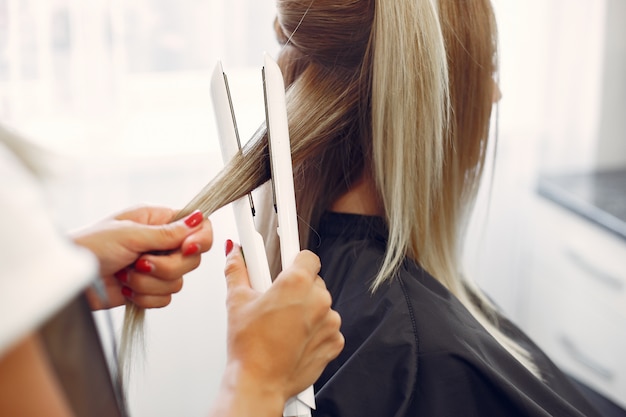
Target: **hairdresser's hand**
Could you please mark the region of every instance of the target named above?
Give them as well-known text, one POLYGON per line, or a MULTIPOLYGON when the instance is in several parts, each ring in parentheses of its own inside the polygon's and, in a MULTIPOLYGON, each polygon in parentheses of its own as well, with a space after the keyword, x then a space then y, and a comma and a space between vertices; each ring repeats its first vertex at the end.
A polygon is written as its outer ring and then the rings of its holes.
MULTIPOLYGON (((331 309, 331 297, 318 273, 320 268, 319 258, 310 251, 299 252, 292 266, 283 271, 266 293, 262 294, 251 288, 245 264, 239 247, 235 246, 227 257, 225 271, 227 282, 228 340, 227 366, 222 386, 224 398, 237 399, 238 415, 245 415, 247 409, 257 410, 256 416, 263 416, 268 407, 268 415, 279 415, 287 399, 312 384, 319 376, 329 361, 335 358, 344 347, 344 339, 339 330, 341 321, 338 313, 331 309)), ((227 241, 227 251, 233 246, 227 241)), ((219 415, 219 407, 213 415, 219 415)))
POLYGON ((172 294, 181 290, 183 283, 183 275, 197 267, 201 259, 201 253, 209 250, 212 245, 212 229, 210 221, 204 218, 200 212, 196 212, 179 221, 169 224, 177 211, 168 208, 156 207, 140 207, 130 209, 73 234, 72 238, 76 243, 89 249, 96 255, 100 263, 100 273, 104 281, 109 298, 110 305, 103 305, 95 294, 88 292, 88 297, 93 309, 124 305, 127 299, 144 308, 164 307, 170 303, 172 294), (146 254, 154 251, 174 251, 166 255, 158 255, 146 254))

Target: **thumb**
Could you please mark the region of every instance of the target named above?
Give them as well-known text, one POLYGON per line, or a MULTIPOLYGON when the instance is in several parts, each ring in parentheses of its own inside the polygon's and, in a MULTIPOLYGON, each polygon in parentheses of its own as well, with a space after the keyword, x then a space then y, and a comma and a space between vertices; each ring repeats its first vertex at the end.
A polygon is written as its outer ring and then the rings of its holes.
POLYGON ((134 240, 139 247, 137 249, 141 252, 148 252, 172 250, 179 248, 182 244, 185 238, 199 226, 204 221, 204 216, 201 211, 197 211, 185 218, 168 224, 156 225, 144 225, 134 224, 140 229, 136 231, 134 240))
POLYGON ((251 288, 248 273, 242 253, 239 245, 235 245, 231 240, 226 240, 226 261, 224 271, 227 285, 227 289, 229 292, 237 288, 251 288))

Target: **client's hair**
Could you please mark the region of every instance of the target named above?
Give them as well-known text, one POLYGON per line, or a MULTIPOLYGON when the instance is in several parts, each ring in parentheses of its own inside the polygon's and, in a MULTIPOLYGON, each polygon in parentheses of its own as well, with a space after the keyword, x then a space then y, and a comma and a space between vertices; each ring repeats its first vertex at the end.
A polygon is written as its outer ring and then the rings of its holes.
MULTIPOLYGON (((405 257, 412 258, 450 290, 505 348, 531 371, 538 374, 527 352, 499 329, 495 309, 482 293, 461 274, 460 258, 466 226, 477 192, 484 165, 491 113, 496 63, 496 26, 490 0, 278 0, 275 27, 279 41, 284 45, 278 60, 287 86, 287 103, 301 241, 303 247, 314 248, 317 243, 315 233, 322 213, 360 177, 366 175, 373 180, 383 208, 389 236, 384 262, 371 284, 372 292, 393 277, 396 270, 405 257)), ((269 179, 269 161, 267 139, 263 127, 252 139, 241 155, 236 156, 177 217, 182 217, 199 208, 207 215, 258 187, 269 179)), ((270 243, 267 248, 274 264, 280 255, 270 243)))

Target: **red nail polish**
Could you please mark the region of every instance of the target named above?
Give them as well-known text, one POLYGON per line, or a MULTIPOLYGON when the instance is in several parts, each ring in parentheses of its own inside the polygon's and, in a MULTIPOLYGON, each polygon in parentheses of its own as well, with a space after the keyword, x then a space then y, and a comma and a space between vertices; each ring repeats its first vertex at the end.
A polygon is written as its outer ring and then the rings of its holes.
POLYGON ((234 247, 233 241, 229 239, 225 241, 225 253, 227 257, 233 249, 234 247))
POLYGON ((139 259, 135 264, 134 266, 137 271, 144 273, 151 273, 153 269, 153 264, 147 260, 145 259, 139 259))
POLYGON ((185 220, 185 224, 189 227, 192 228, 197 226, 198 225, 204 220, 204 216, 201 211, 197 211, 192 214, 185 220))
POLYGON ((121 291, 122 295, 127 298, 132 298, 133 292, 129 287, 124 286, 121 291))
POLYGON ((183 253, 183 256, 189 256, 195 254, 199 251, 200 247, 197 243, 191 243, 183 253))
POLYGON ((119 281, 123 283, 127 283, 128 281, 128 272, 126 269, 122 269, 114 274, 115 278, 119 281))

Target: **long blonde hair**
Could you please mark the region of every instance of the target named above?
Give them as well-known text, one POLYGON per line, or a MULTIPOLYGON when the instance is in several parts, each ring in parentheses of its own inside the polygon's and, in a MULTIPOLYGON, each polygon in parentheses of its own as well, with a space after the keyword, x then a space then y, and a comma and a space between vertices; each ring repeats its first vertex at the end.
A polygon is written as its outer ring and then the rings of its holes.
MULTIPOLYGON (((285 78, 295 186, 302 246, 314 249, 316 228, 322 213, 364 173, 373 179, 389 231, 389 238, 383 264, 372 285, 372 291, 390 279, 405 257, 412 258, 450 290, 503 346, 533 373, 538 374, 527 352, 499 330, 495 309, 475 286, 461 274, 460 255, 465 229, 482 175, 489 131, 496 64, 496 26, 490 0, 277 0, 278 15, 275 24, 278 39, 284 46, 278 60, 285 78)), ((260 129, 242 154, 235 157, 212 182, 208 184, 178 216, 182 217, 199 208, 207 215, 258 187, 269 179, 269 159, 265 130, 260 129)), ((280 255, 269 245, 270 258, 276 261, 280 255)))

